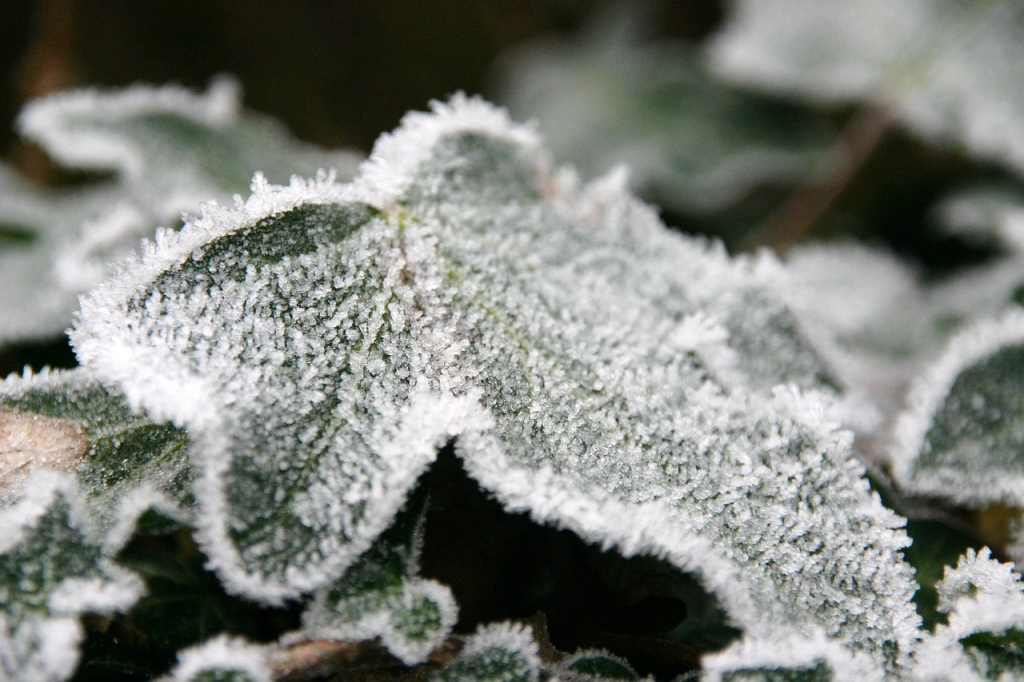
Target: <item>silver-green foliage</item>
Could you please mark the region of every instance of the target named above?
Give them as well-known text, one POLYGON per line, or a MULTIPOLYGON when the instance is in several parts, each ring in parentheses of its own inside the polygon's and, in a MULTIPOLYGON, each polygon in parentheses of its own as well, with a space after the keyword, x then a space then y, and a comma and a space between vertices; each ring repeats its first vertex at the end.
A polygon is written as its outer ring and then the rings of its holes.
POLYGON ((842 383, 773 287, 771 259, 731 261, 720 249, 668 233, 650 210, 632 199, 616 176, 586 186, 550 167, 533 134, 482 102, 458 98, 430 114, 409 115, 399 132, 383 138, 355 183, 343 187, 323 178, 279 188, 256 183, 254 197, 233 209, 210 208, 178 233, 162 232, 140 257, 87 297, 72 336, 82 362, 156 420, 170 420, 189 431, 197 474, 198 523, 204 549, 228 589, 271 603, 327 586, 342 577, 389 525, 440 446, 452 439, 468 473, 507 507, 626 553, 655 554, 699 576, 746 635, 759 639, 780 630, 821 633, 895 671, 904 665, 917 634, 911 572, 900 556, 903 523, 872 495, 829 411, 842 383))
POLYGON ((73 478, 50 470, 43 470, 32 476, 25 485, 24 495, 19 502, 0 510, 0 602, 0 677, 25 682, 47 682, 64 679, 74 671, 79 657, 79 645, 84 635, 78 616, 88 612, 108 613, 122 611, 131 606, 142 593, 142 582, 131 573, 113 564, 103 551, 102 538, 91 522, 73 478))
POLYGON ((908 410, 901 418, 898 432, 899 440, 893 456, 895 475, 903 487, 916 493, 944 496, 965 504, 980 506, 1000 502, 1018 506, 1024 505, 1024 463, 1021 459, 1024 435, 1024 314, 1018 309, 1011 309, 997 320, 980 322, 957 335, 943 356, 932 364, 911 390, 908 410))
POLYGON ((238 84, 221 77, 202 95, 175 86, 153 87, 140 85, 117 91, 87 89, 62 92, 28 104, 18 120, 20 133, 41 145, 55 160, 75 169, 113 173, 113 177, 83 191, 39 190, 24 184, 5 171, 0 182, 0 342, 57 335, 69 324, 78 294, 104 279, 110 262, 133 250, 141 237, 151 237, 157 226, 177 226, 183 211, 197 212, 203 201, 230 202, 234 194, 246 192, 254 171, 261 171, 274 181, 286 182, 292 174, 309 175, 321 168, 334 168, 344 178, 352 176, 359 157, 349 152, 328 152, 294 139, 274 120, 241 108, 238 84))
POLYGON ((825 172, 839 162, 832 149, 834 134, 825 122, 793 104, 737 88, 712 77, 701 54, 693 47, 669 43, 643 44, 633 23, 634 6, 621 6, 579 39, 529 44, 504 57, 501 96, 516 117, 535 118, 555 158, 575 164, 587 175, 603 174, 620 164, 629 166, 631 184, 669 209, 698 212, 718 210, 735 202, 760 183, 785 181, 825 172))
MULTIPOLYGON (((6 466, 20 466, 24 471, 43 466, 73 472, 87 500, 90 511, 106 530, 105 544, 114 550, 129 538, 138 519, 148 511, 152 511, 151 521, 161 517, 168 523, 189 523, 193 514, 192 471, 187 458, 188 440, 184 432, 166 424, 157 424, 132 411, 122 395, 107 389, 85 369, 44 373, 38 375, 12 376, 0 383, 0 420, 11 439, 0 444, 6 466), (17 440, 13 435, 19 425, 34 423, 36 427, 17 440), (51 453, 44 451, 47 441, 54 441, 62 446, 62 451, 51 453)), ((0 500, 17 498, 20 494, 17 471, 7 471, 7 485, 0 493, 0 500)))

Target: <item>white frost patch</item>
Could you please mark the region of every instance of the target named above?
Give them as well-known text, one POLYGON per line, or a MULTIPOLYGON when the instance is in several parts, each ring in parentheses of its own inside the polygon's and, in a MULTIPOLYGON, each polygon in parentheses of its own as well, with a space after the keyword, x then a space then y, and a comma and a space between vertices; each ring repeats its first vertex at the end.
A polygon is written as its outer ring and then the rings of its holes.
POLYGON ((60 617, 24 623, 14 631, 14 637, 8 636, 12 631, 12 625, 6 613, 0 612, 0 680, 7 682, 59 682, 71 677, 79 662, 79 646, 84 638, 83 629, 77 617, 60 617))
POLYGON ((772 671, 781 679, 798 678, 799 672, 808 671, 823 665, 828 669, 828 676, 822 678, 840 682, 881 682, 885 677, 884 673, 868 655, 851 651, 818 631, 810 636, 782 631, 774 633, 772 637, 763 639, 746 636, 723 651, 701 657, 702 682, 721 682, 725 679, 745 679, 742 672, 751 671, 750 680, 773 679, 772 671), (767 673, 763 678, 754 671, 767 673))
POLYGON ((415 171, 429 158, 437 143, 446 136, 458 132, 476 132, 501 140, 505 140, 522 149, 523 156, 539 164, 538 170, 547 170, 546 156, 542 149, 540 137, 532 126, 514 124, 504 109, 500 109, 478 97, 468 97, 459 92, 447 102, 432 101, 430 113, 410 112, 403 117, 400 126, 395 132, 382 135, 375 144, 372 154, 360 169, 360 173, 354 184, 355 198, 383 209, 391 207, 406 191, 415 171))
POLYGON ((211 676, 218 674, 234 673, 244 675, 245 682, 272 682, 271 671, 268 664, 266 647, 251 644, 241 639, 221 635, 202 644, 179 652, 177 665, 171 671, 171 679, 175 682, 191 682, 204 673, 211 676))
MULTIPOLYGON (((960 640, 976 633, 1002 634, 1010 629, 1024 630, 1024 587, 1012 564, 1005 564, 992 559, 988 547, 977 551, 968 548, 966 555, 960 557, 956 568, 946 567, 943 579, 936 584, 940 599, 939 609, 949 614, 948 625, 938 624, 934 635, 927 635, 915 653, 916 665, 912 671, 915 679, 925 682, 955 682, 991 679, 986 656, 961 645, 960 640)), ((1005 672, 998 680, 1018 679, 1013 672, 1005 672)))

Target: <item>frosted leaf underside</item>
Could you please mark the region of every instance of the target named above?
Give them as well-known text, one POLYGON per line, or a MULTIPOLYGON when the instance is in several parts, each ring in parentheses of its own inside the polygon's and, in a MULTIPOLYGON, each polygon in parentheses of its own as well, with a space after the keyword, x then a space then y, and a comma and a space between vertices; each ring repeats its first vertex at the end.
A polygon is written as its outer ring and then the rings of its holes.
POLYGON ((501 115, 478 101, 457 100, 432 115, 415 115, 381 145, 361 181, 352 187, 297 183, 286 189, 263 188, 238 212, 213 212, 87 299, 73 339, 85 363, 123 386, 129 397, 157 418, 171 418, 190 430, 204 475, 198 490, 205 547, 229 588, 271 601, 318 587, 338 577, 386 526, 437 449, 452 437, 469 473, 507 506, 626 552, 655 553, 703 577, 741 627, 763 632, 780 622, 819 628, 875 655, 905 649, 915 625, 910 570, 897 554, 906 537, 892 529, 902 523, 870 496, 844 436, 833 431, 826 399, 768 387, 783 380, 829 391, 828 368, 796 325, 774 326, 787 312, 746 262, 731 262, 722 251, 668 234, 649 210, 636 203, 613 181, 583 189, 549 175, 539 154, 501 115))

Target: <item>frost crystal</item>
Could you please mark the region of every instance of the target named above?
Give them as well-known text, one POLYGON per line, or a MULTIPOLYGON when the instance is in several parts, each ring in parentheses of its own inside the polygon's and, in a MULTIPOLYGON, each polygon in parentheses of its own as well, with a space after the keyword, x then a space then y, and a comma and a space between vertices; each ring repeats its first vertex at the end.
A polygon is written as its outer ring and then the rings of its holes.
POLYGON ((274 188, 258 178, 249 202, 229 210, 212 207, 178 233, 163 233, 117 276, 85 298, 72 337, 81 361, 153 418, 187 428, 200 478, 196 488, 202 546, 229 589, 271 603, 326 586, 341 577, 385 530, 441 446, 452 439, 468 473, 511 511, 528 511, 536 521, 570 529, 588 541, 631 555, 654 554, 701 578, 738 626, 754 637, 767 637, 782 623, 801 633, 818 631, 898 667, 916 637, 911 571, 898 552, 907 542, 900 519, 882 507, 849 452, 849 433, 837 431, 829 397, 839 389, 827 361, 755 261, 733 261, 719 248, 671 234, 613 178, 586 186, 550 169, 535 134, 481 101, 459 97, 427 114, 410 114, 396 133, 383 137, 355 183, 342 186, 323 178, 274 188))
POLYGON ((509 623, 500 623, 482 627, 468 640, 465 647, 458 657, 438 672, 432 679, 436 682, 536 682, 540 669, 540 661, 531 629, 509 623))
POLYGON ((862 654, 854 654, 828 639, 820 632, 808 637, 797 634, 778 632, 771 639, 763 640, 745 638, 723 651, 702 658, 702 682, 769 682, 788 680, 799 682, 880 682, 883 678, 882 670, 868 657, 862 654))
POLYGON ((915 654, 919 664, 914 668, 915 677, 922 680, 947 681, 994 679, 1021 679, 1024 669, 1020 654, 1024 639, 1024 587, 1012 564, 1005 564, 992 559, 988 548, 978 551, 970 550, 961 558, 956 568, 946 567, 944 579, 936 584, 940 597, 940 609, 949 613, 949 625, 939 625, 934 635, 926 638, 915 654))

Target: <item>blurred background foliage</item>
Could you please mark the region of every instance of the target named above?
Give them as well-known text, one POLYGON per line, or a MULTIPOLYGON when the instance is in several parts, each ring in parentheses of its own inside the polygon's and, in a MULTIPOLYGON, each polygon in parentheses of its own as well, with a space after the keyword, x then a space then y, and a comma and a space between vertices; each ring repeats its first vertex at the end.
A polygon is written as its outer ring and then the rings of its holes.
MULTIPOLYGON (((279 2, 240 0, 109 0, 101 3, 78 0, 1 0, 0 57, 4 76, 0 90, 0 147, 23 173, 45 184, 65 179, 16 136, 12 124, 21 105, 30 98, 73 85, 119 86, 135 82, 177 83, 201 90, 216 73, 233 72, 244 86, 246 105, 279 118, 299 137, 329 147, 351 147, 368 152, 380 132, 394 129, 403 113, 460 90, 508 104, 510 63, 523 62, 523 45, 576 45, 617 6, 616 21, 637 21, 635 42, 683 50, 696 49, 721 26, 730 8, 726 0, 657 0, 616 5, 595 0, 368 0, 279 2)), ((768 244, 782 249, 808 235, 828 237, 851 235, 866 241, 882 242, 932 270, 941 271, 985 258, 986 246, 931 229, 935 203, 949 191, 982 174, 1001 176, 1000 169, 985 167, 957 152, 928 145, 894 125, 864 125, 857 112, 839 107, 810 109, 803 102, 776 100, 767 116, 789 120, 790 131, 804 135, 800 121, 809 117, 838 131, 835 144, 851 153, 853 162, 833 173, 807 170, 751 184, 740 198, 709 210, 678 205, 663 184, 642 182, 636 187, 645 198, 661 206, 667 222, 684 230, 720 235, 733 250, 768 244)), ((705 92, 681 98, 669 92, 675 112, 692 106, 691 115, 715 118, 720 111, 705 92)), ((652 65, 649 92, 623 93, 662 106, 666 91, 656 80, 678 84, 679 77, 652 65)), ((586 176, 598 171, 567 149, 556 149, 557 162, 579 162, 586 176)), ((743 119, 721 134, 742 134, 743 119)), ((512 107, 519 118, 543 111, 521 111, 512 107)), ((750 126, 764 122, 746 112, 750 126)))

